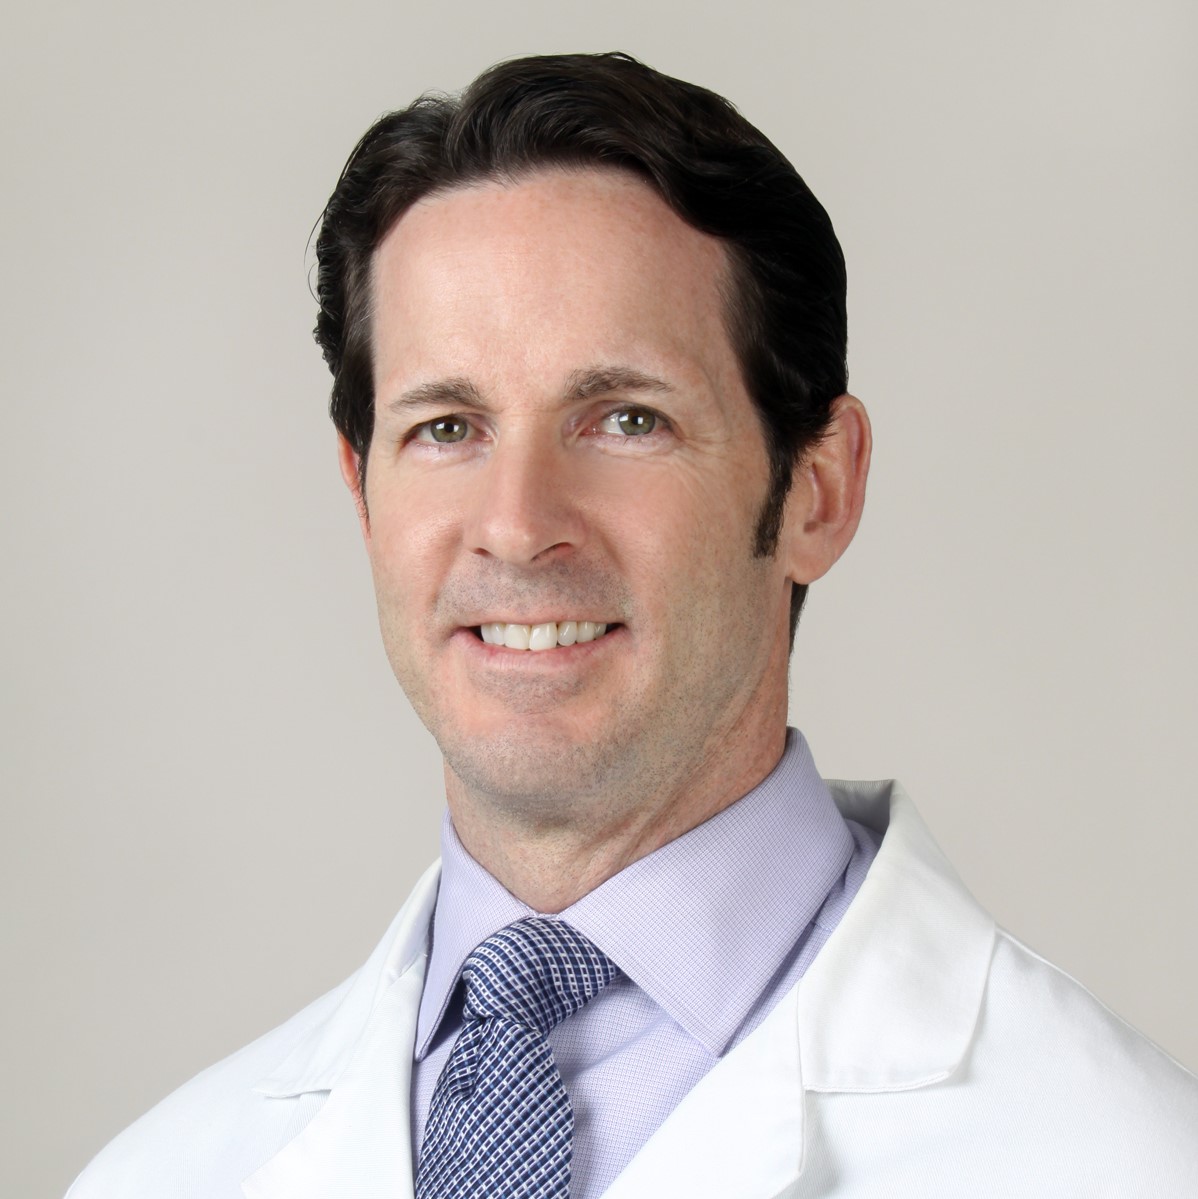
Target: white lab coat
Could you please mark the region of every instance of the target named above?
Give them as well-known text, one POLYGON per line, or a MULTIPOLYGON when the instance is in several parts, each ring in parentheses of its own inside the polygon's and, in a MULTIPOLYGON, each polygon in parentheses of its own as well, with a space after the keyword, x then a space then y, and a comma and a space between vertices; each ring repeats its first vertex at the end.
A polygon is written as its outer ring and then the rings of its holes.
MULTIPOLYGON (((832 783, 832 791, 843 813, 886 833, 860 893, 798 987, 694 1088, 608 1190, 606 1199, 811 1199, 815 1197, 1044 1196, 1198 1196, 1198 1081, 1104 1008, 1078 984, 1002 932, 964 889, 902 790, 895 784, 832 783)), ((373 956, 350 980, 281 1027, 188 1083, 115 1140, 76 1181, 68 1199, 412 1199, 409 1103, 412 1050, 437 881, 436 868, 424 875, 373 956)))

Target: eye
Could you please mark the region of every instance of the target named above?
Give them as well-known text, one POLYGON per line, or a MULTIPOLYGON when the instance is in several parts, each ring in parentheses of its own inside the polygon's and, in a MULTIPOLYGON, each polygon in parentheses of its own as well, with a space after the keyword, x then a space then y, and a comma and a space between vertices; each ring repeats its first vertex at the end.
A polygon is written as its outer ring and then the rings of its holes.
POLYGON ((470 426, 465 419, 455 416, 446 416, 424 423, 415 430, 415 440, 440 444, 453 444, 464 440, 470 435, 470 426))
POLYGON ((602 432, 630 437, 637 437, 651 433, 658 427, 659 419, 655 413, 647 409, 631 407, 617 410, 608 414, 599 421, 597 426, 602 432))

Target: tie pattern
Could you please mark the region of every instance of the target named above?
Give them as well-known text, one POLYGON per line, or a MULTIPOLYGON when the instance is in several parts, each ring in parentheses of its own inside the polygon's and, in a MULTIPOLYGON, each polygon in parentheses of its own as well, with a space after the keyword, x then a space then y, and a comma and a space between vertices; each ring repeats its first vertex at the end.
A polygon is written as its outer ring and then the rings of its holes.
POLYGON ((551 1029, 594 997, 618 973, 617 967, 586 938, 561 921, 532 916, 500 930, 472 952, 463 968, 465 1025, 434 1089, 416 1180, 416 1199, 566 1199, 569 1190, 574 1114, 546 1036, 551 1029))

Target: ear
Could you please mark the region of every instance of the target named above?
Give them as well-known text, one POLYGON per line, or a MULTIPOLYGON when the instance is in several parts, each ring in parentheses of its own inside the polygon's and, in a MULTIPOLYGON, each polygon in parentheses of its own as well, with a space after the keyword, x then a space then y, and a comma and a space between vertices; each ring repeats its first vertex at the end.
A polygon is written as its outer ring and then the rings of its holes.
POLYGON ((831 421, 822 438, 808 450, 795 469, 784 520, 782 545, 787 556, 788 575, 795 583, 808 584, 825 574, 844 552, 856 532, 862 512, 872 448, 871 424, 862 402, 847 393, 834 400, 831 421))
POLYGON ((361 485, 360 457, 342 434, 338 433, 338 458, 341 475, 354 500, 363 536, 368 548, 370 544, 370 530, 368 513, 361 485))

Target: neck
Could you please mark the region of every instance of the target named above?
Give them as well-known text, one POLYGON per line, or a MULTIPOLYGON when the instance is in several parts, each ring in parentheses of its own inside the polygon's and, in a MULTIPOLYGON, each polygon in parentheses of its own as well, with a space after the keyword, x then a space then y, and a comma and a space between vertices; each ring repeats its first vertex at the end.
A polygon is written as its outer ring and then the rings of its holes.
POLYGON ((611 792, 564 798, 548 816, 543 805, 509 797, 482 795, 470 788, 446 765, 446 795, 456 834, 470 855, 512 894, 538 913, 557 914, 628 866, 704 822, 757 786, 776 767, 785 746, 785 716, 768 731, 761 730, 754 739, 730 746, 726 739, 689 764, 684 776, 630 784, 626 782, 611 792), (638 797, 634 805, 627 802, 630 795, 638 797))

